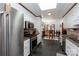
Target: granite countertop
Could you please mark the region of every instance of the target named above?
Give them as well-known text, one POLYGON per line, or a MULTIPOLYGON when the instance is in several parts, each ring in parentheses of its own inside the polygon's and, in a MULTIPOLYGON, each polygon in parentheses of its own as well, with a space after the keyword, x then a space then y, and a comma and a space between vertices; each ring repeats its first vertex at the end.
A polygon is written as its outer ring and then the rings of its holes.
POLYGON ((67 35, 67 38, 70 38, 67 40, 69 40, 74 44, 79 47, 79 42, 78 37, 73 36, 69 35, 67 35))
POLYGON ((26 37, 28 36, 24 36, 24 40, 25 40, 36 37, 36 36, 40 34, 38 33, 37 33, 33 35, 26 37))
POLYGON ((67 36, 65 37, 69 38, 69 40, 79 47, 79 30, 77 29, 78 30, 68 29, 67 32, 67 36))

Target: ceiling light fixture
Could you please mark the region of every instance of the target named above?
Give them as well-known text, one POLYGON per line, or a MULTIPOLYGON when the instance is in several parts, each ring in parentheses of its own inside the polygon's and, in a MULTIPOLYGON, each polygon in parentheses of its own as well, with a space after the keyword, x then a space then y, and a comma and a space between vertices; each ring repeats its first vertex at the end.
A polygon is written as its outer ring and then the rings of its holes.
POLYGON ((51 15, 53 14, 50 12, 48 12, 49 17, 51 15))

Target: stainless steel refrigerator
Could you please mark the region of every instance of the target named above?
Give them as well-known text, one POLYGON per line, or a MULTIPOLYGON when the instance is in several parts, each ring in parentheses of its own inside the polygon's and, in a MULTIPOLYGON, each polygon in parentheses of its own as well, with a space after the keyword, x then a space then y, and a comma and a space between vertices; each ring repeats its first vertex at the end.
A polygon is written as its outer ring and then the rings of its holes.
POLYGON ((22 13, 15 9, 16 8, 11 7, 11 11, 9 12, 5 12, 5 9, 3 12, 1 9, 0 14, 0 56, 22 56, 23 54, 23 46, 24 32, 24 25, 23 21, 24 23, 24 18, 22 13))

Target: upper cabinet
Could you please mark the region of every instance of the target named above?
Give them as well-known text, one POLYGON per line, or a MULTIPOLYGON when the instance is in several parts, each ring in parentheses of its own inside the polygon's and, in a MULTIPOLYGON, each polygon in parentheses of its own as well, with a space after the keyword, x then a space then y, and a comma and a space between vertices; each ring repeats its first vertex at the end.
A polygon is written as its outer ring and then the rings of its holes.
POLYGON ((74 28, 78 26, 74 26, 78 24, 79 24, 79 4, 76 4, 70 11, 63 19, 64 20, 64 24, 65 28, 74 28))
POLYGON ((27 8, 30 12, 36 16, 41 16, 41 10, 37 3, 21 3, 19 4, 25 7, 26 10, 27 8))

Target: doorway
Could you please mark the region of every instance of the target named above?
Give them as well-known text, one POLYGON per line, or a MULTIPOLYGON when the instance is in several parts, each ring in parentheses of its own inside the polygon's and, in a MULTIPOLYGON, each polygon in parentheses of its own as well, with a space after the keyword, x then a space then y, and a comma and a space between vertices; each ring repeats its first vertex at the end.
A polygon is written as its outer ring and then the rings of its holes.
POLYGON ((49 25, 51 24, 45 24, 43 28, 42 34, 42 38, 45 39, 52 40, 54 38, 55 34, 55 24, 53 24, 49 25))

